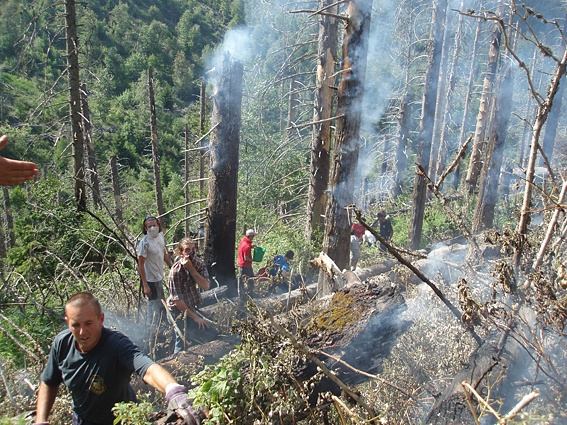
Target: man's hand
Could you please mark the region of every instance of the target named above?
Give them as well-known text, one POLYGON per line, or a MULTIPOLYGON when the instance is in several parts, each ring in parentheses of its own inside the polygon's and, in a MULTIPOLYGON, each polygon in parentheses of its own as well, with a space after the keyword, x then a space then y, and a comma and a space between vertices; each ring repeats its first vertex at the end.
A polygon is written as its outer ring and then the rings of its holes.
POLYGON ((199 326, 199 330, 204 330, 209 327, 209 322, 206 320, 198 316, 197 318, 193 319, 198 325, 199 326))
MULTIPOLYGON (((35 176, 39 174, 38 166, 32 162, 22 161, 5 158, 0 156, 0 186, 11 186, 18 185, 28 180, 32 180, 35 176)), ((0 137, 0 150, 6 146, 8 142, 8 138, 5 134, 0 137)))
POLYGON ((187 425, 201 425, 201 419, 206 416, 200 408, 197 410, 192 407, 192 400, 188 398, 187 390, 184 386, 178 385, 166 392, 166 400, 168 403, 168 422, 175 418, 176 416, 184 420, 187 425))
POLYGON ((152 293, 151 289, 147 283, 143 284, 143 291, 146 296, 150 297, 152 293))

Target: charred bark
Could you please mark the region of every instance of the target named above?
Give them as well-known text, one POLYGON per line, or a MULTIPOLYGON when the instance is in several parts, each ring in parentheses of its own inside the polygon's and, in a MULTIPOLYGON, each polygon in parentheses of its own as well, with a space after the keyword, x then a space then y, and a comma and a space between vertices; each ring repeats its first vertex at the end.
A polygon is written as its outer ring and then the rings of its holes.
POLYGON ((499 23, 495 23, 491 43, 489 50, 487 70, 484 80, 482 93, 473 142, 473 146, 466 179, 466 185, 467 191, 470 195, 475 191, 479 172, 481 168, 482 145, 484 141, 485 131, 488 120, 489 111, 497 69, 501 39, 502 29, 499 23))
POLYGON ((150 127, 151 133, 152 155, 153 168, 154 172, 155 192, 156 202, 158 214, 158 218, 161 222, 162 226, 164 226, 163 218, 161 218, 164 214, 160 168, 160 161, 158 148, 157 127, 157 120, 155 103, 153 81, 153 71, 152 67, 148 67, 148 74, 149 95, 150 111, 150 127))
MULTIPOLYGON (((366 73, 368 42, 368 33, 371 15, 371 3, 364 0, 354 0, 349 5, 346 11, 348 18, 348 23, 345 28, 343 47, 342 79, 339 88, 338 115, 344 117, 337 119, 330 184, 331 192, 328 197, 326 212, 326 220, 323 249, 334 261, 341 270, 349 266, 350 240, 350 227, 348 214, 345 207, 353 202, 354 183, 358 159, 362 96, 366 73)), ((321 296, 332 293, 332 283, 327 280, 324 274, 320 273, 318 282, 321 296)))
MULTIPOLYGON (((441 22, 443 13, 447 6, 448 0, 439 0, 432 16, 432 26, 430 36, 429 62, 426 76, 418 141, 417 157, 416 162, 424 167, 427 173, 429 165, 433 132, 433 125, 435 114, 436 100, 439 77, 440 60, 442 48, 442 33, 441 22)), ((426 198, 427 183, 425 177, 416 172, 414 180, 412 203, 413 207, 411 216, 407 247, 411 249, 419 249, 421 242, 424 213, 426 198)))
POLYGON ((478 195, 478 199, 473 220, 472 232, 477 233, 484 229, 493 228, 494 212, 498 197, 498 187, 500 172, 502 166, 504 150, 504 145, 507 134, 509 120, 511 115, 513 92, 514 88, 512 67, 508 63, 502 74, 500 84, 498 84, 498 94, 494 99, 492 110, 488 144, 486 150, 482 172, 480 180, 481 182, 478 195))
POLYGON ((212 124, 215 128, 211 134, 210 143, 210 163, 207 203, 208 214, 205 223, 205 244, 204 257, 209 270, 216 278, 219 284, 228 286, 230 295, 235 296, 237 292, 237 283, 235 274, 234 253, 236 241, 236 225, 237 191, 240 135, 243 65, 226 54, 218 72, 215 94, 213 96, 212 124))
POLYGON ((65 0, 66 42, 66 47, 68 74, 69 106, 71 126, 73 164, 74 186, 75 199, 78 211, 86 211, 86 206, 85 177, 83 159, 83 131, 81 125, 82 120, 81 113, 80 78, 79 74, 78 43, 75 3, 74 0, 65 0))
POLYGON ((117 165, 117 159, 114 153, 111 157, 111 176, 113 189, 113 193, 115 204, 115 210, 116 220, 122 230, 124 230, 124 226, 122 208, 121 195, 119 177, 117 165))
MULTIPOLYGON (((331 118, 333 106, 335 59, 335 53, 337 49, 337 19, 324 15, 319 15, 318 63, 317 64, 315 101, 313 122, 320 122, 313 125, 309 187, 308 191, 306 237, 311 238, 314 231, 324 226, 324 215, 326 203, 326 191, 328 187, 330 166, 331 130, 331 121, 321 121, 331 118)), ((319 0, 319 9, 332 5, 333 0, 319 0)), ((326 10, 330 13, 336 13, 336 5, 326 10)))

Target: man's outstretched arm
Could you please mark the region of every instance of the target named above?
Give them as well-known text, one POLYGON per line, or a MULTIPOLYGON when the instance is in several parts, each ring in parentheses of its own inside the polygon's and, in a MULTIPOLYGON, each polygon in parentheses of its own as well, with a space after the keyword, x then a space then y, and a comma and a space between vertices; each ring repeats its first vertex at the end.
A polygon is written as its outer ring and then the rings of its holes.
POLYGON ((50 386, 41 381, 37 399, 36 412, 36 416, 35 423, 38 424, 43 423, 47 423, 48 419, 50 413, 56 398, 59 386, 55 387, 50 386))

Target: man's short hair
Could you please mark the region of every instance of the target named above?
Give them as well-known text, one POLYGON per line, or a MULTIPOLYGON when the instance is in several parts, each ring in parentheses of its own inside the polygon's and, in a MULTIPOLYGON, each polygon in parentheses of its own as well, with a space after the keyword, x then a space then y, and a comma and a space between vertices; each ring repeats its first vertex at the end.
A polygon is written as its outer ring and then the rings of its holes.
POLYGON ((384 217, 384 214, 381 212, 380 211, 377 215, 377 217, 382 218, 380 217, 384 217))
POLYGON ((294 258, 294 252, 291 250, 289 250, 289 252, 288 250, 284 256, 288 259, 290 259, 290 260, 294 258))
POLYGON ((96 314, 99 316, 102 314, 102 310, 101 305, 99 301, 93 294, 86 292, 79 292, 71 297, 66 303, 65 308, 71 306, 79 308, 88 305, 92 305, 95 309, 96 314))

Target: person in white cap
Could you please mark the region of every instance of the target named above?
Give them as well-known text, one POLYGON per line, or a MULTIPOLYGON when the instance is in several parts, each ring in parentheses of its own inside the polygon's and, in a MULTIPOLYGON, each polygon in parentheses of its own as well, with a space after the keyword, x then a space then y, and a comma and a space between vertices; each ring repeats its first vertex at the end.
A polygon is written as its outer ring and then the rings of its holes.
POLYGON ((244 289, 244 284, 246 282, 249 290, 251 285, 248 285, 249 279, 254 277, 254 272, 252 266, 252 248, 253 250, 252 240, 258 233, 252 229, 248 229, 239 244, 238 251, 238 265, 239 269, 238 276, 239 292, 244 289), (243 279, 243 275, 249 278, 244 283, 243 279))

